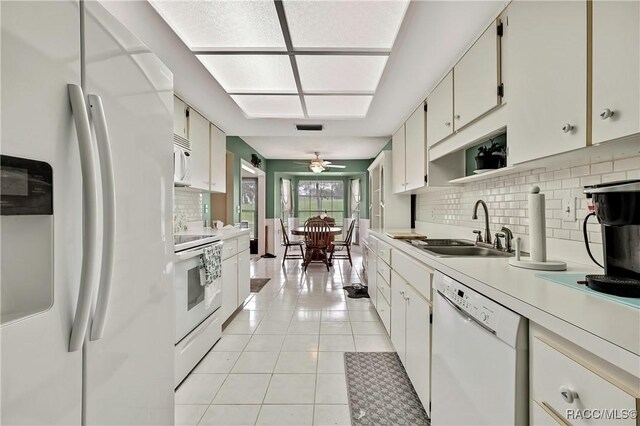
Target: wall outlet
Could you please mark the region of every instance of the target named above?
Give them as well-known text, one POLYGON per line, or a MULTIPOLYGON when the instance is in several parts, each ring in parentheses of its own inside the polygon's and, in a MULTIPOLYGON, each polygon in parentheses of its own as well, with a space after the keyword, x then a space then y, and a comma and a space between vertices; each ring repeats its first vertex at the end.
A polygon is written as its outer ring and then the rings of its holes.
POLYGON ((576 198, 566 198, 562 200, 562 220, 564 221, 571 222, 576 221, 576 198))

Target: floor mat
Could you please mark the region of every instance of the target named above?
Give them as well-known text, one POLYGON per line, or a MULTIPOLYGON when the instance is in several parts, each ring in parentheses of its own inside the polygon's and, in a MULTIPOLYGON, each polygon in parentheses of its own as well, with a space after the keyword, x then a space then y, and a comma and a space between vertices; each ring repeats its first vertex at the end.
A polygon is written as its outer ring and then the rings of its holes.
POLYGON ((358 285, 359 286, 351 285, 349 286, 344 286, 343 289, 347 291, 349 299, 350 298, 369 298, 368 289, 366 286, 358 285))
POLYGON ((350 412, 352 425, 430 425, 426 412, 415 391, 396 352, 346 352, 344 355, 350 412))
POLYGON ((258 293, 270 280, 270 278, 251 278, 250 283, 250 292, 253 293, 258 293))

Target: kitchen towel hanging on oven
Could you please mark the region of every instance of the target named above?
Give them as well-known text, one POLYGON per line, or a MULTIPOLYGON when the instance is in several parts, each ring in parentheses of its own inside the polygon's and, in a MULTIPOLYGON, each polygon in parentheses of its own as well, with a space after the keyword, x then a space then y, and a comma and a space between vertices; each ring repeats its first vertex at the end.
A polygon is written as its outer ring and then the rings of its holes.
POLYGON ((215 280, 221 278, 222 256, 222 244, 216 244, 204 248, 201 258, 201 270, 204 274, 204 280, 201 280, 202 285, 206 286, 210 284, 215 280))

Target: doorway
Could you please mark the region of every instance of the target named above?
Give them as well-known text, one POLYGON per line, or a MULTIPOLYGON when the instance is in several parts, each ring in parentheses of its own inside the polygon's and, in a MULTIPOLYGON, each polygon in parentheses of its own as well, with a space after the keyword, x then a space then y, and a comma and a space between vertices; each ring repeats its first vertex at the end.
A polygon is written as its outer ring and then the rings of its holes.
POLYGON ((255 167, 245 160, 241 160, 240 204, 239 209, 240 220, 242 225, 250 229, 250 253, 256 255, 261 255, 265 253, 265 244, 266 240, 265 223, 266 212, 265 201, 265 193, 266 177, 264 171, 255 167))
POLYGON ((251 248, 250 254, 258 254, 258 177, 242 177, 241 184, 241 221, 243 225, 247 224, 250 231, 250 250, 251 248))

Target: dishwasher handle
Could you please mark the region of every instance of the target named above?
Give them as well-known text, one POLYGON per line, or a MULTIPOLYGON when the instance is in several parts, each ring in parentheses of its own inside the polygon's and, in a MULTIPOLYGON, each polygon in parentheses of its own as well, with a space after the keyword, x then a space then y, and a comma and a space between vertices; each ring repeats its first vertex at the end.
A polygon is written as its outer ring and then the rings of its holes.
POLYGON ((473 322, 484 330, 496 336, 496 331, 490 328, 475 318, 467 314, 467 313, 454 303, 445 295, 439 290, 437 290, 437 293, 452 307, 464 318, 469 322, 473 322))

